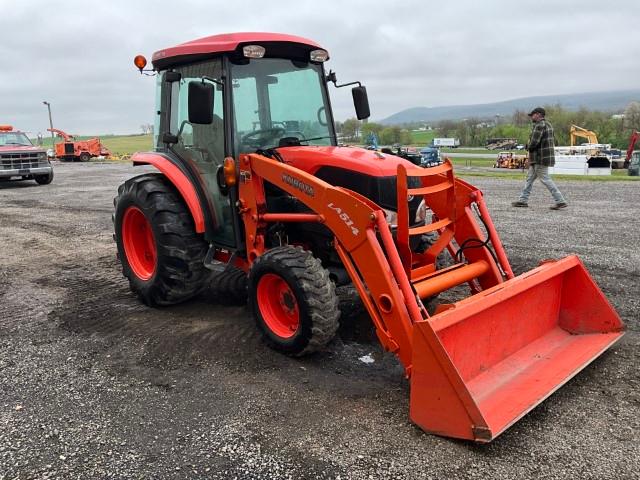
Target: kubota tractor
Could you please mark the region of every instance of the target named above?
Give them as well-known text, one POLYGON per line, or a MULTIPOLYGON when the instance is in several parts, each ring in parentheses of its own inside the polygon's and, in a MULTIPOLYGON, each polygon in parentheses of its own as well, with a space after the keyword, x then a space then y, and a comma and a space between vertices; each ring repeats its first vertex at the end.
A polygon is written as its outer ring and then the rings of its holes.
MULTIPOLYGON (((269 345, 294 357, 326 347, 338 329, 339 315, 335 286, 351 283, 359 293, 384 348, 397 354, 411 385, 410 418, 423 429, 436 434, 486 442, 495 438, 623 336, 623 323, 576 256, 548 262, 515 278, 479 190, 454 176, 450 161, 424 169, 396 156, 359 148, 338 146, 327 84, 337 85, 335 73, 323 69, 329 53, 311 40, 283 34, 244 33, 212 36, 155 52, 152 62, 157 78, 155 152, 134 154, 134 165, 151 164, 159 171, 132 178, 119 187, 114 213, 115 237, 123 269, 133 291, 149 306, 169 305, 189 299, 203 290, 212 269, 224 266, 229 279, 247 279, 248 297, 258 327, 269 345), (469 296, 431 311, 424 306, 439 293, 466 283, 469 296), (446 249, 455 261, 446 267, 438 260, 446 249)), ((370 116, 365 87, 358 85, 351 89, 358 119, 370 116)), ((143 72, 147 61, 138 55, 134 62, 143 72)))

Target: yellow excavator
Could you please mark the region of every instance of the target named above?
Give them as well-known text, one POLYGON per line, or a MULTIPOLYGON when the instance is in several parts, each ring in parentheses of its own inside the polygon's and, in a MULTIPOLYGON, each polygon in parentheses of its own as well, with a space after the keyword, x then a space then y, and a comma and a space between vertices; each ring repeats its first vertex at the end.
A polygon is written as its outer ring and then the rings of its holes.
POLYGON ((570 145, 575 147, 577 138, 582 138, 586 139, 588 144, 597 144, 599 143, 595 132, 586 129, 575 125, 571 125, 570 130, 570 145))

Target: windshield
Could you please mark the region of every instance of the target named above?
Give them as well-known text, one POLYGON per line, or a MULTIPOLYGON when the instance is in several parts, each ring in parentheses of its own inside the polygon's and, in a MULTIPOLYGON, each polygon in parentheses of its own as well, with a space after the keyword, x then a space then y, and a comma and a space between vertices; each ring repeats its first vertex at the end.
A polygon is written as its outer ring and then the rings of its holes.
POLYGON ((321 65, 284 59, 257 59, 242 65, 232 65, 232 88, 234 116, 234 136, 237 153, 253 152, 259 149, 298 144, 307 145, 333 145, 333 128, 328 120, 327 111, 328 104, 321 65))
POLYGON ((31 142, 25 134, 20 132, 0 132, 0 146, 9 145, 28 146, 32 146, 31 142))

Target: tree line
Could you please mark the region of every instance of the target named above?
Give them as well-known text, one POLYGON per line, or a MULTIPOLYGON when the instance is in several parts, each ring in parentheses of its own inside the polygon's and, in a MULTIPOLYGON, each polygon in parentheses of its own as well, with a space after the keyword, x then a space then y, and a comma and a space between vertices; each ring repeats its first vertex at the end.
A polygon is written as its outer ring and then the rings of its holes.
MULTIPOLYGON (((570 145, 570 125, 576 125, 595 132, 600 143, 611 144, 613 148, 626 148, 632 131, 640 129, 640 102, 633 102, 626 107, 623 115, 614 115, 610 112, 597 111, 584 108, 574 111, 570 111, 558 105, 545 105, 546 117, 553 126, 557 145, 570 145)), ((430 125, 435 131, 435 137, 451 137, 458 138, 462 146, 479 147, 485 146, 488 139, 495 138, 516 138, 519 143, 526 144, 531 130, 531 122, 525 111, 517 110, 509 117, 498 117, 490 119, 472 118, 461 120, 446 120, 430 125)), ((347 142, 365 143, 372 132, 376 134, 380 144, 410 144, 414 143, 411 131, 424 126, 424 122, 416 122, 395 126, 388 126, 372 122, 361 122, 354 118, 336 124, 339 135, 347 142)))
POLYGON ((336 122, 336 127, 338 135, 342 137, 345 141, 352 142, 366 143, 372 134, 375 134, 380 144, 387 145, 392 145, 397 143, 406 145, 414 142, 413 141, 410 129, 405 126, 387 126, 373 122, 361 122, 354 118, 350 118, 342 122, 336 122))

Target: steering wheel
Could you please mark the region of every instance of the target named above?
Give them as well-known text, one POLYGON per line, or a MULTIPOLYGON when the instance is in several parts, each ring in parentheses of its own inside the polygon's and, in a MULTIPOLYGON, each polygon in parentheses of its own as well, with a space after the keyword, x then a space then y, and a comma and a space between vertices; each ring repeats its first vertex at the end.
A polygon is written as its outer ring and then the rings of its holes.
POLYGON ((243 144, 252 145, 257 142, 257 146, 260 147, 264 146, 268 141, 277 137, 285 134, 285 129, 281 127, 275 127, 271 128, 263 129, 256 130, 242 136, 241 140, 243 144))
POLYGON ((327 126, 326 111, 326 107, 322 106, 318 109, 317 113, 317 117, 318 121, 321 126, 327 126), (324 122, 322 119, 323 115, 324 117, 324 122))

